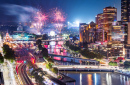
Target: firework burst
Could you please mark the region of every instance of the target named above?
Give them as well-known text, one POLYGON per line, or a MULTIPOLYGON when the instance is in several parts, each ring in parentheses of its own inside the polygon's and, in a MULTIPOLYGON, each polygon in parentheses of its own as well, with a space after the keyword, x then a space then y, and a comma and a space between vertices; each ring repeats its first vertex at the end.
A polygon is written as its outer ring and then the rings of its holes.
POLYGON ((34 28, 38 31, 38 34, 42 34, 40 32, 46 21, 48 16, 47 17, 44 13, 43 15, 39 10, 39 12, 35 12, 37 13, 33 16, 36 16, 34 18, 34 22, 32 24, 34 28))
POLYGON ((56 8, 54 9, 52 15, 53 13, 52 17, 53 15, 53 21, 57 24, 54 25, 57 30, 61 33, 61 31, 63 27, 63 23, 65 20, 65 15, 64 14, 60 9, 56 8))

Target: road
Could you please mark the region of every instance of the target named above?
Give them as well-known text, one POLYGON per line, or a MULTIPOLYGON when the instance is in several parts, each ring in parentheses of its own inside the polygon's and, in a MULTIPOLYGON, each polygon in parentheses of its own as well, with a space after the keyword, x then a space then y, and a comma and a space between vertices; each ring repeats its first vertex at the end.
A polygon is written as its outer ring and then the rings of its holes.
POLYGON ((23 85, 34 85, 30 79, 29 78, 26 72, 26 64, 21 64, 18 68, 18 73, 23 83, 23 85))

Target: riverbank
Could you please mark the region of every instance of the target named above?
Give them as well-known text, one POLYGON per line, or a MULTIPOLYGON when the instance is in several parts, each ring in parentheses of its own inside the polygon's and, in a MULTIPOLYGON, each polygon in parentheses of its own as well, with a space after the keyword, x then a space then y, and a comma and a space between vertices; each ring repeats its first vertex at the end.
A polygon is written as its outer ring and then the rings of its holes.
POLYGON ((115 70, 114 72, 122 75, 129 76, 130 78, 130 71, 125 71, 127 70, 122 71, 124 70, 115 70))

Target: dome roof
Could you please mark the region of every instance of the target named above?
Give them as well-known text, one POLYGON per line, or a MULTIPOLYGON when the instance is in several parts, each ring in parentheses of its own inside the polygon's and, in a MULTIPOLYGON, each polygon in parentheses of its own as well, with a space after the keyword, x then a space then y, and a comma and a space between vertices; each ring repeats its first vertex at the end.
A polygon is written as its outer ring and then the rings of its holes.
POLYGON ((23 27, 20 25, 19 27, 18 25, 17 31, 23 31, 23 27))

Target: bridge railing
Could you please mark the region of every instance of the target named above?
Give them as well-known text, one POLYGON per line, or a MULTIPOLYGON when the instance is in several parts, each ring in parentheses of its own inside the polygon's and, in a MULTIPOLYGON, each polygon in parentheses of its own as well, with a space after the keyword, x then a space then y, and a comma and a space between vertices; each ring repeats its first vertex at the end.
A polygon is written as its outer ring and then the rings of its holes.
POLYGON ((100 66, 86 65, 56 65, 52 67, 57 67, 59 69, 69 69, 76 68, 79 69, 77 68, 83 69, 81 68, 85 69, 84 68, 86 69, 88 68, 95 69, 119 69, 119 67, 117 66, 100 66))

